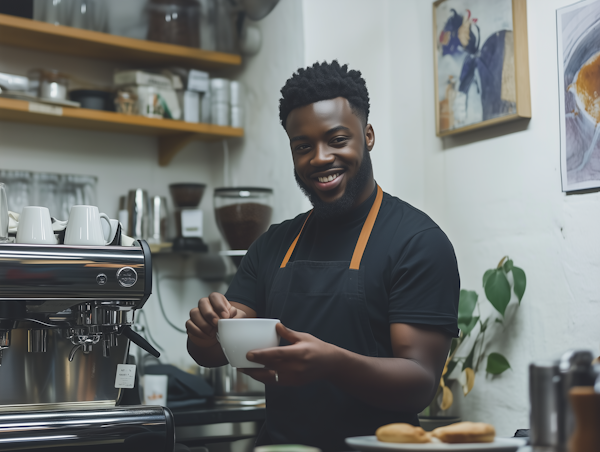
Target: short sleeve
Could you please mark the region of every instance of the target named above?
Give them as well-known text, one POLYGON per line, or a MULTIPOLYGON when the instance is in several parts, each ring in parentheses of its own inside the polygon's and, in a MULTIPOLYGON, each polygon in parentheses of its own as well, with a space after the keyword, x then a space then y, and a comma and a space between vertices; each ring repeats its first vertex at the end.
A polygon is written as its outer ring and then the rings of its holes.
POLYGON ((264 310, 264 307, 259 306, 258 300, 263 300, 259 293, 261 285, 258 281, 259 263, 259 254, 260 238, 250 246, 248 251, 242 260, 228 289, 225 295, 228 300, 241 303, 249 307, 255 311, 259 317, 264 310))
POLYGON ((454 249, 446 235, 437 226, 417 233, 401 250, 396 264, 393 268, 389 304, 389 315, 390 323, 397 323, 420 324, 438 327, 455 338, 458 334, 457 316, 460 287, 460 281, 454 249))

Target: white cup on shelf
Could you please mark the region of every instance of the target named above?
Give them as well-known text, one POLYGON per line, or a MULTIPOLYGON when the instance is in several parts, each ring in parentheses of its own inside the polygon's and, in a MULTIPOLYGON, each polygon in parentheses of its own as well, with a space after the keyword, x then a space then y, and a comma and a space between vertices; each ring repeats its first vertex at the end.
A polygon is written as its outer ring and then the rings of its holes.
POLYGON ((27 206, 22 209, 19 219, 19 223, 17 228, 16 241, 18 243, 30 244, 51 245, 58 243, 52 227, 52 223, 49 210, 48 208, 39 206, 27 206))
POLYGON ((104 213, 100 213, 96 206, 82 205, 76 205, 71 208, 65 234, 64 243, 68 245, 97 246, 108 245, 110 242, 106 240, 101 221, 104 220, 108 223, 110 230, 108 237, 113 237, 115 232, 109 217, 104 213))

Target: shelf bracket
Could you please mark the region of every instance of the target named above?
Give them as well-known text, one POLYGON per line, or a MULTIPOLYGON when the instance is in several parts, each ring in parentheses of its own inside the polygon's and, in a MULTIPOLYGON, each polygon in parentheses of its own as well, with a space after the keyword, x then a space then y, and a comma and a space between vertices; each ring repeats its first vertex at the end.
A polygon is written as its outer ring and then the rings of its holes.
POLYGON ((195 133, 182 133, 178 134, 168 135, 158 137, 159 153, 159 166, 167 166, 179 151, 190 142, 196 138, 197 134, 195 133))

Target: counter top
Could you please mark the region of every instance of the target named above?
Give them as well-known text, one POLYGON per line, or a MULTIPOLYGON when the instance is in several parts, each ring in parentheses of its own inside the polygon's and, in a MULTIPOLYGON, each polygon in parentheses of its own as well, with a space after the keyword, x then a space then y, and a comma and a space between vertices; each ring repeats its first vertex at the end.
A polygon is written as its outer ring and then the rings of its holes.
POLYGON ((209 443, 222 442, 230 442, 243 439, 256 438, 266 415, 265 405, 252 406, 230 405, 222 405, 214 404, 206 407, 192 409, 186 408, 171 410, 174 416, 176 441, 189 446, 203 446, 209 443))
POLYGON ((259 421, 264 421, 266 414, 266 409, 263 404, 258 406, 218 405, 214 404, 201 408, 197 408, 191 409, 187 408, 181 409, 171 409, 175 420, 176 427, 184 426, 203 425, 208 424, 259 421))

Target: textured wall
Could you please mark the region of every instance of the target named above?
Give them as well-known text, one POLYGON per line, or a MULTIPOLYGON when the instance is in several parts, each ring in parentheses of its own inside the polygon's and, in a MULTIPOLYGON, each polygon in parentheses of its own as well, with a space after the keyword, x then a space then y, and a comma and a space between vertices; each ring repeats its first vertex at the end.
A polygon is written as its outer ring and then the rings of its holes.
POLYGON ((433 85, 432 36, 430 31, 431 9, 429 2, 417 2, 417 22, 424 24, 416 37, 422 56, 419 67, 423 81, 422 97, 424 172, 424 209, 440 223, 451 239, 457 253, 463 288, 476 290, 482 298, 481 278, 484 271, 495 266, 502 256, 508 255, 526 272, 528 280, 527 290, 514 322, 492 349, 505 353, 513 368, 497 378, 485 378, 485 372, 478 373, 473 392, 464 400, 463 418, 470 420, 481 420, 494 423, 500 435, 512 435, 515 430, 529 426, 528 365, 533 360, 557 357, 568 348, 583 347, 600 354, 600 331, 597 320, 600 316, 600 238, 597 225, 600 221, 600 192, 568 196, 561 192, 555 9, 574 3, 563 0, 528 0, 529 58, 533 117, 529 123, 508 124, 451 138, 439 139, 435 137, 433 85))

